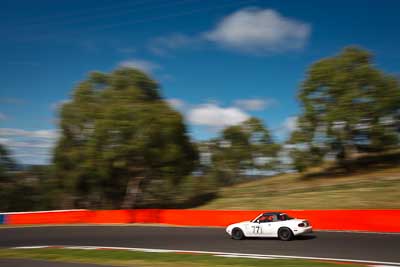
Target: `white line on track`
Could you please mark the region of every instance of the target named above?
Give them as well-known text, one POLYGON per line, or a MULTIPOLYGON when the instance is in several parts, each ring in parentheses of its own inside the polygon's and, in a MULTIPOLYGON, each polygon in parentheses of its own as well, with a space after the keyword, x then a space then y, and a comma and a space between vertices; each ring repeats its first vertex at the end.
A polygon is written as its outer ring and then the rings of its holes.
POLYGON ((400 262, 392 262, 376 261, 334 258, 313 257, 299 256, 278 255, 258 254, 254 254, 232 253, 228 252, 206 251, 179 250, 161 249, 136 248, 124 247, 116 247, 94 246, 72 246, 53 245, 49 246, 31 246, 15 247, 11 249, 29 249, 52 248, 72 249, 95 250, 120 250, 131 251, 146 252, 169 253, 177 253, 200 254, 205 254, 222 257, 246 258, 263 259, 301 259, 310 260, 331 261, 340 262, 359 263, 368 265, 376 267, 392 266, 400 267, 400 262))

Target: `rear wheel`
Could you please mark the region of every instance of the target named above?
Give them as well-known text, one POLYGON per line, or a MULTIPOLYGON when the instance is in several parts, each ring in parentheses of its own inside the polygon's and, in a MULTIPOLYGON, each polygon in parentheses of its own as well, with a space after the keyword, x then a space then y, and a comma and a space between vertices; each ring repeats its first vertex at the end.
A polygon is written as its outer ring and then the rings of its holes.
POLYGON ((234 228, 232 231, 232 238, 235 240, 240 240, 244 238, 244 235, 241 229, 238 228, 234 228))
POLYGON ((278 233, 278 237, 280 240, 287 241, 292 240, 294 236, 292 232, 289 228, 285 227, 283 227, 279 229, 278 233))

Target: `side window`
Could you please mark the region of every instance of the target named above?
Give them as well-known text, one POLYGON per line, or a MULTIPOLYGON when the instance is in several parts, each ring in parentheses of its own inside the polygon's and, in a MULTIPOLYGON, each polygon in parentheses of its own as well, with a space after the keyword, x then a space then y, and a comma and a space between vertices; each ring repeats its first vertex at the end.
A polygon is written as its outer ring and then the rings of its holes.
POLYGON ((261 223, 263 223, 267 221, 267 217, 266 216, 262 216, 257 220, 261 223))
POLYGON ((274 214, 266 214, 262 215, 255 220, 255 222, 261 223, 272 222, 277 222, 279 219, 278 215, 274 214))
POLYGON ((273 220, 273 216, 269 215, 265 216, 261 216, 259 219, 260 224, 261 223, 272 222, 273 220))

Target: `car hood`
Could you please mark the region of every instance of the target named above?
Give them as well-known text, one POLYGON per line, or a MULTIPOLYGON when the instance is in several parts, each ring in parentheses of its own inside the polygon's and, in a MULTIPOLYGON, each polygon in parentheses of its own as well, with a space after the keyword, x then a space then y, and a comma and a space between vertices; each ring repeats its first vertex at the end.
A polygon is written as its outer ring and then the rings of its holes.
POLYGON ((251 222, 249 221, 243 221, 241 222, 240 222, 228 225, 227 228, 232 227, 243 224, 251 222))

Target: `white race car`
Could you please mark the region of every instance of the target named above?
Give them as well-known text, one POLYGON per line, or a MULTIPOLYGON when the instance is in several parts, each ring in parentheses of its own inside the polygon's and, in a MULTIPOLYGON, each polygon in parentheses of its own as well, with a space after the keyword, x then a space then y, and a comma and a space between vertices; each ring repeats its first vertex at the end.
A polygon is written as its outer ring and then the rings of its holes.
POLYGON ((277 237, 282 240, 287 241, 292 239, 296 236, 303 234, 312 232, 312 227, 308 221, 303 219, 297 219, 289 217, 286 213, 273 212, 269 212, 267 213, 263 213, 258 216, 254 219, 250 221, 246 221, 229 225, 226 229, 226 231, 233 239, 238 240, 242 239, 246 237, 277 237))

